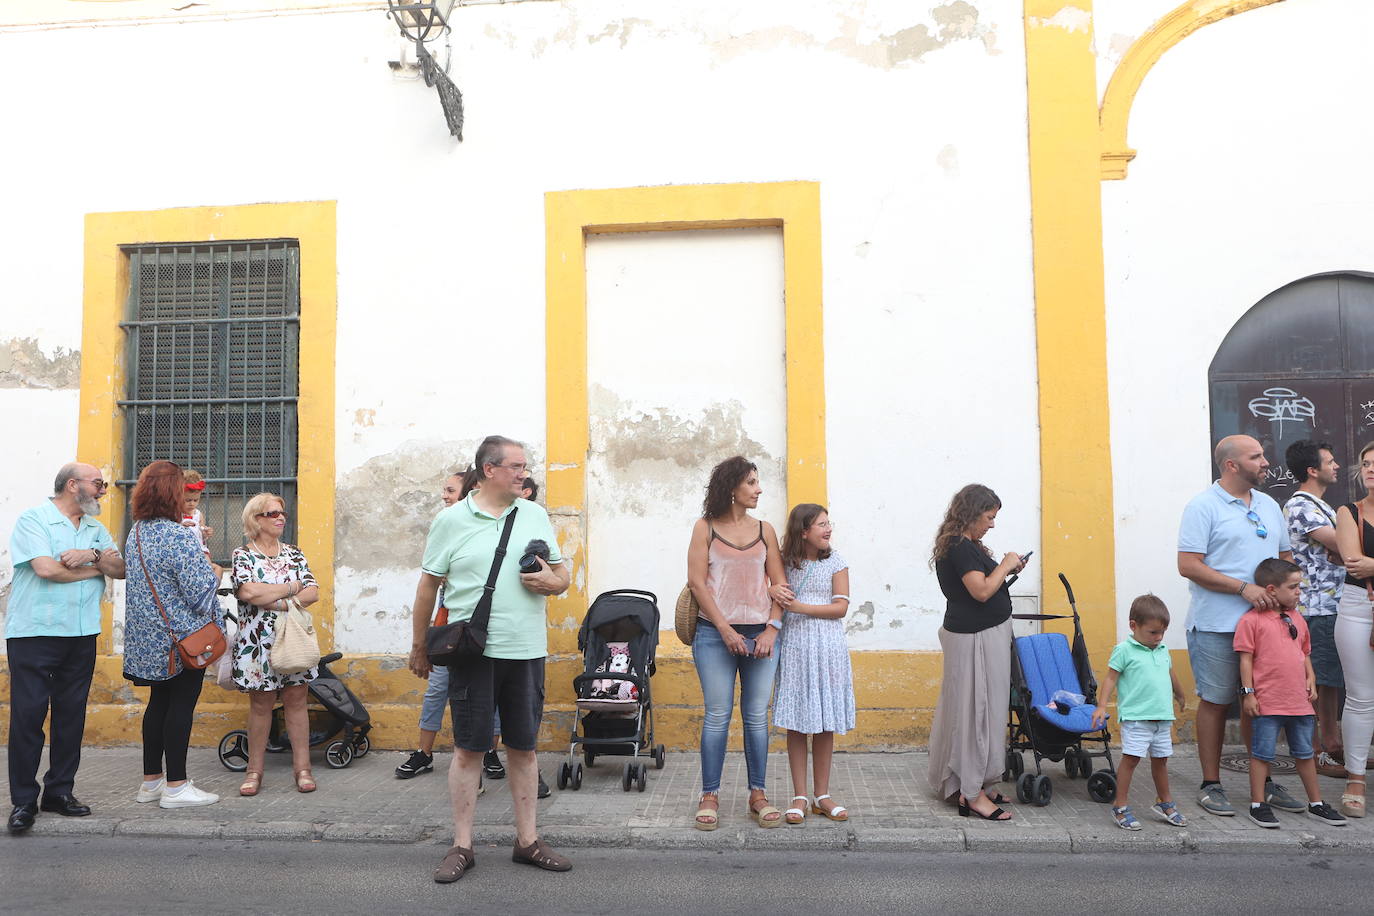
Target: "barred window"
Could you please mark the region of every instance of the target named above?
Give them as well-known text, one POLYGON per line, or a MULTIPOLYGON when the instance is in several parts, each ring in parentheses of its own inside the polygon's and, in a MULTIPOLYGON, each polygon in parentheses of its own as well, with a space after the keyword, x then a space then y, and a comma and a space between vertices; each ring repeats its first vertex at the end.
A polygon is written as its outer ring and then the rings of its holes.
POLYGON ((296 240, 267 240, 123 246, 129 260, 130 289, 126 316, 126 399, 119 402, 123 409, 126 478, 119 481, 127 498, 140 470, 154 460, 167 459, 199 472, 207 481, 200 507, 205 523, 215 529, 208 547, 222 565, 242 542, 241 507, 255 493, 268 490, 282 496, 289 514, 284 538, 295 541, 299 327, 299 252, 296 240))

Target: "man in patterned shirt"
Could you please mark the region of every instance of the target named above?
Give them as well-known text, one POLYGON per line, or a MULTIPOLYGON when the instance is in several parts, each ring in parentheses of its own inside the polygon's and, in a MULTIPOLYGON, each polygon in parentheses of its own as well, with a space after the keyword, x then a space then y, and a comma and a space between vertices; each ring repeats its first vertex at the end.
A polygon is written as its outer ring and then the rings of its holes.
POLYGON ((1328 777, 1345 778, 1342 737, 1338 719, 1338 708, 1344 680, 1334 636, 1337 607, 1346 572, 1336 546, 1335 511, 1322 499, 1328 488, 1336 483, 1339 468, 1330 443, 1301 440, 1289 446, 1285 455, 1287 466, 1300 485, 1283 507, 1292 545, 1294 561, 1304 572, 1299 610, 1307 622, 1312 646, 1311 659, 1316 676, 1318 695, 1316 708, 1320 732, 1320 752, 1317 759, 1318 772, 1328 777))

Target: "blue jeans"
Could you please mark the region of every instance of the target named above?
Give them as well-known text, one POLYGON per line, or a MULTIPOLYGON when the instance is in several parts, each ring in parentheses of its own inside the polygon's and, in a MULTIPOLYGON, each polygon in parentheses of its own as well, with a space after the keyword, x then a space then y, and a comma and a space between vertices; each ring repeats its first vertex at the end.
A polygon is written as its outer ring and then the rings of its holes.
MULTIPOLYGON (((441 731, 444 712, 449 708, 449 668, 445 666, 434 666, 429 676, 428 685, 423 697, 419 726, 422 730, 436 732, 441 731)), ((494 714, 494 735, 499 736, 501 732, 499 711, 494 714)))
POLYGON ((1314 755, 1312 742, 1315 722, 1315 715, 1259 715, 1252 719, 1251 757, 1271 764, 1275 759, 1277 738, 1280 731, 1285 731, 1290 755, 1297 760, 1311 759, 1314 755))
MULTIPOLYGON (((736 674, 739 678, 745 754, 749 789, 765 789, 768 746, 768 706, 772 696, 777 665, 777 649, 767 658, 731 655, 716 628, 702 619, 698 624, 692 648, 694 661, 700 680, 705 706, 701 737, 701 761, 703 792, 719 792, 735 692, 736 674)), ((766 625, 741 626, 734 627, 743 636, 754 638, 761 634, 766 625)))

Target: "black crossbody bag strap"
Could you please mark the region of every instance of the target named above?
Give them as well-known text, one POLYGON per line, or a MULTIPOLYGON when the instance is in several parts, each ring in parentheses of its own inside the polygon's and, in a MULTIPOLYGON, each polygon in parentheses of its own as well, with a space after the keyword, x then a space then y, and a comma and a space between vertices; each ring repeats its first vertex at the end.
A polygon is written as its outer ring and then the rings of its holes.
POLYGON ((507 546, 513 527, 518 507, 513 506, 506 519, 483 592, 470 619, 471 625, 485 633, 487 629, 496 582, 504 559, 507 553, 507 546))

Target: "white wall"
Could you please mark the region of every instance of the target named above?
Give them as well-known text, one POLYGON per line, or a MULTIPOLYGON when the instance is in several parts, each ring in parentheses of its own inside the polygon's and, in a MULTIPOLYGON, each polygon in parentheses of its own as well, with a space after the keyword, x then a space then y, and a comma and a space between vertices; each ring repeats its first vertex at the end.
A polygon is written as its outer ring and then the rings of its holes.
MULTIPOLYGON (((1187 605, 1186 583, 1175 572, 1178 517, 1187 499, 1210 483, 1203 469, 1210 452, 1207 367, 1226 333, 1245 311, 1271 291, 1301 277, 1325 271, 1374 269, 1374 240, 1369 227, 1374 184, 1368 165, 1374 127, 1362 114, 1374 103, 1374 64, 1365 45, 1374 27, 1374 7, 1331 0, 1310 0, 1267 7, 1209 26, 1171 49, 1145 80, 1134 107, 1129 140, 1139 152, 1126 181, 1103 184, 1117 548, 1118 615, 1123 632, 1130 598, 1149 589, 1162 596, 1180 622, 1187 605)), ((1182 646, 1182 632, 1170 635, 1171 644, 1182 646)))
MULTIPOLYGON (((855 607, 849 629, 855 648, 932 648, 944 601, 925 562, 933 532, 952 491, 974 479, 995 487, 1007 504, 992 547, 1022 550, 1038 547, 1039 477, 1027 180, 1024 59, 1020 0, 913 5, 902 0, 654 4, 609 0, 594 4, 521 3, 460 8, 454 14, 453 73, 467 100, 466 142, 449 139, 432 89, 394 77, 386 65, 399 45, 382 11, 5 33, 0 82, 25 89, 0 97, 0 115, 18 141, 0 146, 0 169, 34 179, 10 184, 0 236, 0 267, 7 276, 43 276, 0 304, 6 325, 18 310, 41 310, 79 340, 83 217, 85 212, 320 199, 338 200, 338 640, 347 652, 403 649, 420 548, 440 478, 489 432, 524 439, 542 461, 544 430, 544 192, 579 188, 804 179, 821 183, 829 489, 838 547, 852 560, 855 607)), ((1035 567, 1021 587, 1038 594, 1035 567)))
POLYGON ((775 228, 593 236, 587 242, 588 367, 591 437, 587 467, 588 597, 613 588, 643 588, 658 594, 663 627, 672 629, 672 605, 686 578, 686 549, 692 522, 700 516, 705 484, 713 464, 739 453, 759 465, 763 493, 755 516, 772 524, 781 538, 789 509, 786 492, 786 387, 783 361, 784 343, 782 231, 775 228))

